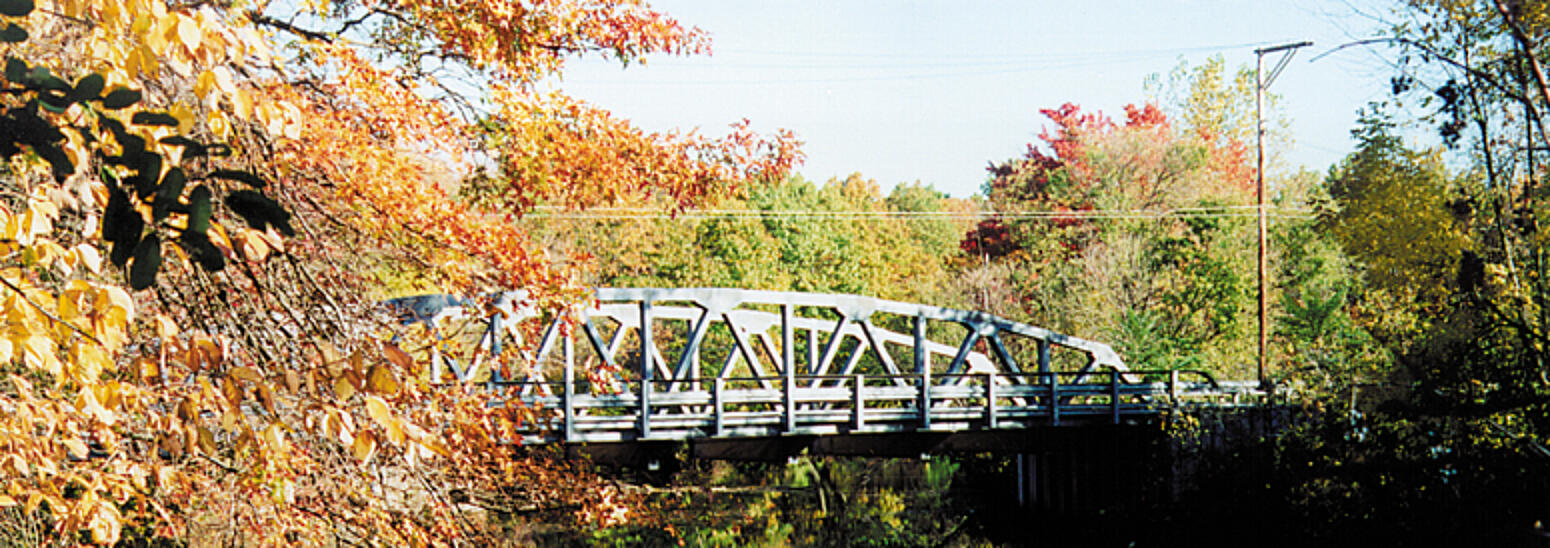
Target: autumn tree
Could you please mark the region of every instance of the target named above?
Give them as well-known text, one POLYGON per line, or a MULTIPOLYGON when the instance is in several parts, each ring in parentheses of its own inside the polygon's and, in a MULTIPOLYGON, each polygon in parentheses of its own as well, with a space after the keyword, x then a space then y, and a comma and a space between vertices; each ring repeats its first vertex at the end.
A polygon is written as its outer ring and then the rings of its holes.
POLYGON ((763 139, 740 125, 724 140, 644 132, 594 106, 538 91, 533 84, 577 55, 599 54, 630 62, 649 54, 705 51, 705 35, 637 2, 463 3, 357 1, 258 4, 6 0, 0 3, 9 58, 5 68, 7 157, 5 307, 11 326, 0 357, 9 375, 4 405, 4 505, 15 531, 41 530, 64 543, 198 539, 231 543, 378 542, 421 545, 463 542, 489 533, 475 508, 516 509, 498 493, 520 493, 532 506, 568 519, 612 522, 628 516, 616 492, 577 469, 524 457, 514 430, 532 413, 490 394, 464 392, 424 373, 430 333, 398 331, 374 305, 371 287, 386 278, 463 294, 526 288, 537 307, 566 308, 585 294, 568 263, 551 261, 510 218, 540 201, 569 208, 596 206, 630 195, 666 195, 679 209, 748 177, 778 177, 797 156, 790 138, 763 139))
MULTIPOLYGON (((1246 349, 1242 333, 1250 286, 1244 214, 1252 196, 1243 171, 1217 165, 1234 157, 1192 132, 1180 132, 1157 106, 1128 107, 1123 124, 1069 104, 1043 111, 1053 124, 1040 135, 1044 148, 1031 145, 1025 156, 992 166, 986 193, 993 210, 1000 212, 1017 250, 1003 259, 1021 265, 1009 272, 1017 301, 1029 321, 1061 331, 1120 343, 1132 365, 1143 367, 1209 367, 1236 377, 1245 375, 1236 368, 1246 349)), ((994 240, 983 225, 963 242, 966 249, 994 240)))

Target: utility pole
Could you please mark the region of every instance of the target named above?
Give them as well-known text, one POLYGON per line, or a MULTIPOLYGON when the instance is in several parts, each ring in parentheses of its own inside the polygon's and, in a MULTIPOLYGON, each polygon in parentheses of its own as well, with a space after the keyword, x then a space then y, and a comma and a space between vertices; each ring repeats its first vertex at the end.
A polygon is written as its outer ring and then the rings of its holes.
POLYGON ((1258 301, 1258 376, 1261 389, 1270 390, 1267 374, 1267 356, 1268 338, 1267 317, 1268 313, 1267 298, 1267 219, 1265 206, 1264 157, 1264 140, 1265 130, 1263 116, 1263 106, 1265 91, 1292 59, 1297 49, 1313 45, 1310 40, 1256 49, 1257 62, 1256 69, 1256 137, 1257 159, 1256 171, 1257 181, 1258 301), (1264 58, 1266 54, 1285 51, 1267 78, 1264 75, 1264 58))

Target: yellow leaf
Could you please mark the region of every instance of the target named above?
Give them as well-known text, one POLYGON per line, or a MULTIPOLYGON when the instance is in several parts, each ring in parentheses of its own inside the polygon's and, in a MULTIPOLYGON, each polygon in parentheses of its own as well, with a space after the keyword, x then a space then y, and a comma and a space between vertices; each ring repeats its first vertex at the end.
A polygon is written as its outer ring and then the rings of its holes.
POLYGON ((286 451, 287 447, 284 432, 279 423, 272 423, 263 431, 262 435, 265 442, 274 450, 278 452, 286 451))
POLYGON ((92 533, 93 541, 100 544, 111 545, 118 542, 121 531, 121 522, 116 508, 108 501, 104 501, 93 515, 89 527, 92 533))
POLYGON ((111 371, 114 367, 112 359, 99 347, 92 343, 82 343, 75 345, 74 351, 75 363, 73 367, 73 375, 79 382, 90 383, 97 381, 105 370, 111 371))
POLYGON ((343 356, 332 344, 326 341, 318 341, 317 346, 321 354, 324 364, 333 364, 342 360, 343 356))
POLYGON ((176 336, 180 331, 174 322, 170 318, 163 314, 158 314, 155 319, 155 326, 158 337, 164 340, 170 339, 176 336))
POLYGON ((215 455, 217 449, 214 437, 212 432, 203 426, 197 426, 197 442, 199 447, 208 455, 215 455))
POLYGON ((449 458, 452 456, 451 451, 444 446, 438 440, 428 439, 424 439, 418 440, 418 443, 440 456, 449 458))
POLYGON ((95 246, 86 243, 82 243, 73 248, 72 252, 76 255, 78 261, 94 274, 100 274, 100 269, 102 260, 99 252, 95 246))
POLYGON ((264 378, 256 371, 250 368, 242 366, 232 368, 230 372, 231 376, 241 380, 248 381, 254 383, 262 383, 264 378))
POLYGON ((272 414, 277 414, 272 390, 266 383, 258 383, 257 387, 258 397, 261 405, 272 414))
POLYGON ((203 101, 215 87, 215 76, 212 71, 204 70, 198 77, 193 88, 194 93, 203 101))
POLYGON ((116 286, 107 286, 106 290, 109 300, 112 305, 122 309, 124 312, 126 320, 132 320, 135 310, 133 301, 127 292, 121 288, 116 286))
POLYGON ((232 103, 234 112, 238 118, 245 122, 251 120, 253 112, 253 102, 250 95, 239 90, 235 90, 230 96, 232 103))
POLYGON ((197 117, 190 107, 181 103, 173 105, 167 112, 179 121, 178 132, 186 134, 190 132, 197 120, 197 117))
POLYGON ((206 234, 212 244, 220 250, 225 258, 230 259, 234 257, 234 247, 224 228, 219 223, 212 223, 206 234))
POLYGON ((334 381, 334 389, 340 402, 348 401, 356 392, 355 386, 346 379, 342 377, 334 381))
POLYGON ((138 367, 138 371, 141 380, 152 382, 158 381, 160 376, 160 368, 157 360, 150 357, 142 357, 136 360, 138 367))
POLYGON ((70 438, 63 441, 70 457, 74 459, 82 459, 86 458, 89 452, 85 443, 75 438, 70 438))
POLYGON ((197 22, 192 18, 178 14, 177 31, 178 39, 187 47, 190 52, 197 51, 202 33, 197 22))
POLYGON ((233 380, 233 377, 227 376, 221 380, 220 386, 224 399, 230 409, 238 409, 244 398, 243 397, 245 393, 242 388, 238 386, 237 381, 233 380))
POLYGON ((352 452, 356 459, 363 462, 369 461, 374 454, 376 447, 376 442, 373 436, 368 432, 363 432, 354 439, 352 446, 352 452))
POLYGON ((210 71, 212 74, 216 85, 225 95, 230 96, 235 95, 238 91, 233 79, 231 72, 225 66, 217 66, 210 71))
POLYGON ((216 135, 222 137, 227 137, 231 128, 230 124, 225 115, 221 111, 218 110, 209 112, 207 123, 209 130, 216 135))
POLYGON ((368 395, 364 397, 368 414, 373 420, 384 426, 395 420, 389 407, 384 400, 376 396, 368 395))
POLYGON ((389 440, 395 444, 402 444, 406 437, 398 419, 394 417, 388 405, 381 399, 375 396, 366 396, 366 405, 369 416, 386 430, 389 440))
POLYGON ((373 391, 389 395, 394 395, 399 391, 400 385, 389 368, 380 364, 372 367, 368 377, 368 388, 373 391))
POLYGON ((88 389, 82 389, 78 395, 75 404, 77 408, 83 411, 105 425, 112 425, 116 420, 116 415, 101 405, 92 391, 88 389))
MULTIPOLYGON (((166 46, 166 42, 160 39, 160 35, 153 34, 149 35, 152 41, 137 49, 132 54, 133 58, 138 60, 138 70, 140 74, 150 75, 154 75, 159 73, 161 67, 157 52, 156 51, 162 49, 166 46)), ((130 67, 136 67, 132 63, 130 67)))

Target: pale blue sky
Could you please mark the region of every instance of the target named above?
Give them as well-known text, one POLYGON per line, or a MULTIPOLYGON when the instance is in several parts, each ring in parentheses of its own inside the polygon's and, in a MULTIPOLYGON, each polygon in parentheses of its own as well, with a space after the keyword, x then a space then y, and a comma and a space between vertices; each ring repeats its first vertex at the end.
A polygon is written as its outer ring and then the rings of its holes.
POLYGON ((1046 124, 1038 110, 1070 101, 1120 117, 1123 105, 1145 100, 1143 82, 1149 74, 1165 74, 1182 60, 1196 65, 1219 53, 1230 66, 1254 63, 1254 48, 1299 40, 1314 40, 1315 47, 1301 51, 1270 89, 1281 96, 1297 144, 1286 154, 1291 163, 1322 171, 1350 149, 1348 134, 1357 108, 1386 94, 1390 73, 1375 53, 1354 48, 1308 62, 1340 44, 1379 32, 1377 24, 1359 12, 1381 12, 1389 4, 1314 0, 1048 1, 766 0, 654 0, 651 5, 712 34, 714 55, 707 57, 658 57, 626 69, 596 60, 575 62, 560 87, 652 130, 700 128, 705 134, 722 135, 729 123, 748 117, 761 132, 783 126, 796 132, 809 158, 798 171, 815 182, 857 171, 886 187, 918 179, 960 198, 977 192, 985 178, 985 165, 1020 154, 1046 124))

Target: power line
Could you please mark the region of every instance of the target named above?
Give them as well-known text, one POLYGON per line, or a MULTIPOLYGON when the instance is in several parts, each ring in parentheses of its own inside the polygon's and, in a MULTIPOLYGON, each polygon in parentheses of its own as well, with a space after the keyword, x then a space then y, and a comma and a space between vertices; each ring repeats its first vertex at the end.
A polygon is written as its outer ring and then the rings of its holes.
POLYGON ((1154 48, 1084 52, 1065 54, 1047 54, 1035 53, 1013 54, 989 54, 979 53, 922 55, 910 53, 890 52, 871 52, 793 51, 759 50, 726 50, 721 52, 729 54, 832 58, 891 58, 992 59, 996 58, 1011 59, 1026 59, 1073 56, 1133 55, 1140 54, 1177 53, 1238 49, 1265 45, 1273 42, 1267 41, 1244 43, 1195 46, 1172 48, 1154 48))
MULTIPOLYGON (((1258 214, 1254 206, 1217 206, 1158 210, 993 211, 969 212, 937 211, 929 212, 907 211, 824 211, 802 210, 775 211, 763 210, 691 210, 675 214, 647 208, 600 208, 588 211, 568 211, 553 207, 541 207, 539 212, 524 215, 526 219, 585 220, 697 220, 720 219, 779 219, 858 220, 881 219, 920 220, 978 220, 995 219, 1018 220, 1140 220, 1170 218, 1252 218, 1258 214)), ((1267 208, 1267 215, 1280 219, 1313 219, 1312 210, 1301 208, 1267 208)))
POLYGON ((849 59, 909 57, 919 59, 940 61, 935 63, 880 66, 865 63, 851 64, 773 64, 716 63, 714 56, 704 63, 656 63, 652 66, 699 67, 725 69, 750 68, 784 68, 814 70, 914 70, 937 67, 966 68, 980 67, 976 70, 949 70, 900 74, 882 74, 839 77, 813 77, 710 80, 682 80, 662 81, 634 79, 572 80, 568 82, 595 85, 619 84, 640 85, 743 85, 820 84, 881 81, 918 80, 972 76, 1024 73, 1129 63, 1164 56, 1203 51, 1221 51, 1265 44, 1265 42, 1181 48, 1167 48, 1051 55, 1012 55, 1004 56, 978 55, 957 57, 975 62, 953 62, 954 55, 919 56, 907 54, 786 53, 765 52, 774 55, 784 55, 849 59))

